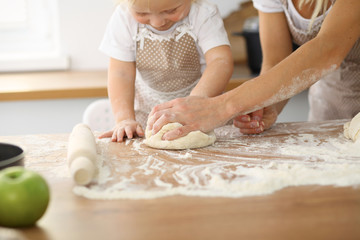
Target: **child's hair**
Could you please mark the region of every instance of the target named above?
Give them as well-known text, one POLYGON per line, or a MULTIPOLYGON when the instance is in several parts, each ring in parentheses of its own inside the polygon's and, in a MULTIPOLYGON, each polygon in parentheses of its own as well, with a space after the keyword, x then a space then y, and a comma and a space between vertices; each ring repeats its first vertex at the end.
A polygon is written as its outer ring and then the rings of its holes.
MULTIPOLYGON (((115 4, 120 4, 122 2, 126 1, 130 4, 128 5, 133 5, 136 0, 114 0, 115 4)), ((197 0, 191 0, 191 2, 195 2, 197 0)))
POLYGON ((326 11, 328 7, 330 0, 300 0, 299 5, 300 8, 305 4, 311 3, 309 4, 315 4, 314 10, 311 17, 311 20, 308 31, 309 30, 310 30, 313 24, 315 19, 319 14, 320 13, 324 14, 326 11))

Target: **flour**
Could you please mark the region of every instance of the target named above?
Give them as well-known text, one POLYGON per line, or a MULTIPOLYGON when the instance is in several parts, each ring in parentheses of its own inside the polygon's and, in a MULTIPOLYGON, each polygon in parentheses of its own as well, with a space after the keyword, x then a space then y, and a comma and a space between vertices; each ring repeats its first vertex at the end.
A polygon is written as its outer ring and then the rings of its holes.
POLYGON ((148 149, 139 139, 129 141, 127 146, 131 151, 123 151, 110 159, 106 154, 109 148, 115 148, 120 144, 102 141, 98 141, 99 149, 103 149, 98 158, 100 164, 98 181, 86 187, 76 186, 73 190, 75 194, 92 199, 149 199, 168 196, 178 195, 208 197, 227 197, 231 198, 269 194, 287 187, 310 185, 356 186, 360 184, 360 148, 354 147, 354 143, 343 136, 341 132, 343 121, 329 123, 323 123, 311 128, 307 123, 292 123, 278 124, 263 134, 247 136, 241 134, 235 127, 227 126, 215 130, 218 141, 212 146, 202 149, 176 151, 148 149))
POLYGON ((184 159, 188 159, 192 157, 192 154, 188 152, 183 155, 179 155, 178 157, 184 159))
POLYGON ((68 139, 66 137, 61 141, 51 141, 47 136, 43 135, 30 135, 22 137, 22 142, 24 146, 20 146, 25 149, 25 159, 35 158, 35 161, 24 161, 24 167, 40 172, 47 172, 47 177, 52 178, 70 178, 67 164, 64 162, 66 158, 66 151, 63 150, 67 148, 68 139), (53 152, 61 152, 62 154, 57 155, 53 156, 53 152), (51 149, 51 151, 48 150, 51 149))

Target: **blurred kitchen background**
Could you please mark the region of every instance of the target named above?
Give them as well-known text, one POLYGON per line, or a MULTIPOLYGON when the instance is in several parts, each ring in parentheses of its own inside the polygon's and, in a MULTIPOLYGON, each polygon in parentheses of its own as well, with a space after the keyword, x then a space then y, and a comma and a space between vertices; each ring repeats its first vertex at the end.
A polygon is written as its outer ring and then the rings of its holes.
MULTIPOLYGON (((20 99, 6 99, 4 92, 11 83, 9 79, 13 79, 20 75, 24 78, 24 73, 31 72, 47 72, 49 77, 48 84, 52 85, 51 81, 59 81, 58 78, 51 79, 51 73, 64 72, 106 72, 108 58, 97 50, 107 23, 114 8, 114 0, 0 0, 0 136, 27 134, 66 133, 70 132, 73 126, 81 121, 85 108, 94 101, 104 97, 76 97, 70 98, 52 97, 39 99, 35 97, 20 99)), ((257 14, 250 1, 242 0, 210 0, 218 5, 226 27, 232 47, 233 54, 236 65, 233 78, 250 78, 257 75, 249 69, 248 44, 244 37, 239 35, 243 31, 243 27, 247 20, 255 18, 257 14)), ((307 93, 306 91, 292 98, 279 118, 277 122, 298 121, 306 121, 308 109, 307 93)), ((28 82, 31 86, 31 77, 28 82)))

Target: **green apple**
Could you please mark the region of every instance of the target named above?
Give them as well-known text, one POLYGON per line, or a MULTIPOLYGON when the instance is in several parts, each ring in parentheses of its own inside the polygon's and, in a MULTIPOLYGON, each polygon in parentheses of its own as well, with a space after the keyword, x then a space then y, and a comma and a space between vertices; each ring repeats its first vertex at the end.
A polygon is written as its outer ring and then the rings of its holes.
POLYGON ((10 167, 0 171, 0 225, 7 227, 27 227, 33 225, 42 217, 46 210, 49 202, 50 196, 48 184, 42 176, 35 172, 28 170, 23 167, 10 167))

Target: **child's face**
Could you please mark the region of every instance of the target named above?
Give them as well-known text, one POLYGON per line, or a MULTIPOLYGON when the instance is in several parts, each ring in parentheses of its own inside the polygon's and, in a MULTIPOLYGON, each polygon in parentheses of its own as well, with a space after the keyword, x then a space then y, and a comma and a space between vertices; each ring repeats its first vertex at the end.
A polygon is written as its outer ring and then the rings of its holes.
POLYGON ((154 28, 161 31, 167 30, 177 22, 181 20, 186 17, 189 13, 191 6, 191 0, 135 0, 133 4, 130 7, 130 11, 134 19, 140 23, 150 25, 154 28))

